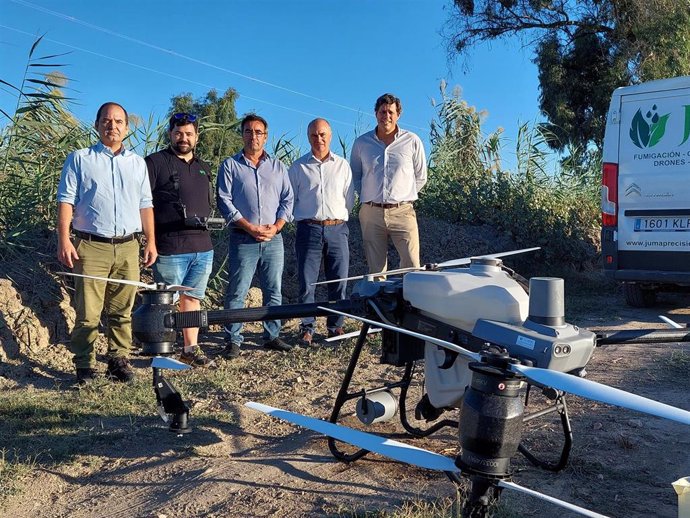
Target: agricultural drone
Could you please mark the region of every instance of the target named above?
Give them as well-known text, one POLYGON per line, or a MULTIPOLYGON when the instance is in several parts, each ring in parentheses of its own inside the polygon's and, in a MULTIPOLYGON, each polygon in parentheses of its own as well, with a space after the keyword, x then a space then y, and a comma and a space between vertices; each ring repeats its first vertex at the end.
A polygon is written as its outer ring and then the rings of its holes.
MULTIPOLYGON (((586 516, 603 516, 510 482, 512 457, 519 452, 535 465, 554 472, 563 469, 568 462, 573 438, 566 401, 566 393, 690 424, 690 412, 585 379, 585 368, 597 345, 621 343, 660 343, 690 341, 690 332, 687 328, 594 332, 566 323, 564 316, 564 286, 562 278, 531 278, 528 295, 522 278, 503 265, 500 257, 534 249, 529 249, 392 271, 385 275, 404 274, 401 278, 374 280, 379 274, 363 276, 349 299, 333 302, 212 311, 177 312, 173 304, 174 287, 160 287, 142 292, 143 302, 133 315, 133 330, 146 355, 171 354, 178 330, 188 327, 338 314, 362 321, 362 326, 328 422, 252 402, 248 407, 327 435, 329 449, 338 460, 352 462, 372 451, 420 467, 443 471, 457 485, 464 476, 472 488, 463 508, 464 517, 488 517, 503 488, 525 492, 586 516), (398 414, 403 428, 414 437, 425 437, 449 425, 459 429, 459 453, 455 460, 393 440, 338 425, 345 403, 356 400, 355 415, 364 426, 386 421, 398 414), (381 363, 403 368, 400 379, 372 389, 350 391, 350 385, 371 326, 382 328, 381 363), (524 423, 556 412, 560 418, 564 440, 559 459, 554 463, 537 457, 522 441, 524 423), (424 360, 424 393, 414 406, 415 425, 408 418, 408 400, 414 369, 424 360), (526 410, 532 388, 539 389, 550 400, 548 407, 528 414, 526 410), (342 452, 336 440, 359 447, 354 453, 342 452), (459 420, 441 419, 446 411, 459 408, 459 420)), ((188 368, 174 359, 157 356, 152 362, 155 389, 162 417, 172 416, 171 431, 186 432, 189 410, 175 388, 162 376, 161 369, 188 368)))

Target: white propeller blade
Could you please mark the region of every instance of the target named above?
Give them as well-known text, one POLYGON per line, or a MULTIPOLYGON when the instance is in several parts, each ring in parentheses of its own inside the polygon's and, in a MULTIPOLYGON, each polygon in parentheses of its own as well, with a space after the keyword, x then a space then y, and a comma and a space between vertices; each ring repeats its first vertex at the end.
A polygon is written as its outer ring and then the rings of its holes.
POLYGON ((659 318, 663 321, 668 324, 673 328, 679 329, 684 328, 685 328, 685 326, 678 323, 667 317, 662 315, 658 315, 659 318))
POLYGON ((418 338, 435 344, 458 353, 467 358, 479 362, 481 358, 480 354, 472 352, 457 345, 450 342, 432 337, 426 335, 402 328, 350 314, 329 308, 323 307, 317 307, 319 309, 336 314, 347 317, 367 323, 376 327, 380 327, 418 338))
POLYGON ((151 364, 152 368, 168 369, 177 370, 186 370, 191 368, 189 365, 174 359, 166 357, 157 356, 152 359, 151 364))
MULTIPOLYGON (((114 279, 89 275, 73 273, 71 272, 56 272, 61 275, 86 278, 119 284, 130 285, 145 289, 152 290, 160 289, 156 283, 148 284, 138 281, 123 279, 114 279)), ((189 291, 194 289, 194 288, 178 285, 165 285, 165 290, 178 291, 189 291)))
MULTIPOLYGON (((348 333, 331 337, 324 340, 326 342, 333 342, 351 338, 359 336, 360 331, 356 331, 354 332, 348 333)), ((381 332, 381 328, 370 328, 367 332, 367 334, 377 333, 381 332)))
POLYGON ((597 518, 609 518, 608 516, 597 513, 578 506, 535 491, 505 480, 498 480, 498 486, 500 487, 510 489, 527 494, 554 504, 588 517, 597 518))
POLYGON ((366 450, 377 453, 395 460, 424 468, 442 471, 460 473, 459 469, 450 458, 400 442, 356 430, 321 420, 254 402, 246 402, 245 406, 272 416, 292 423, 366 450))
POLYGON ((497 258, 539 250, 541 247, 534 247, 523 249, 493 254, 470 257, 448 261, 436 264, 426 265, 418 267, 413 267, 403 268, 381 272, 343 278, 312 283, 312 285, 320 285, 352 280, 358 280, 368 276, 378 277, 383 276, 390 276, 410 272, 441 268, 448 268, 470 264, 472 258, 497 258))
POLYGON ((690 412, 599 383, 572 375, 556 371, 545 369, 520 365, 511 365, 511 369, 521 373, 531 380, 540 385, 550 387, 580 396, 589 399, 638 411, 690 425, 690 412))
MULTIPOLYGON (((490 254, 478 256, 475 258, 488 258, 492 259, 496 258, 530 252, 538 250, 542 247, 533 247, 529 248, 511 251, 493 254, 490 254)), ((470 264, 472 258, 465 258, 461 259, 453 260, 437 264, 436 267, 439 268, 448 268, 456 266, 460 266, 470 264)))

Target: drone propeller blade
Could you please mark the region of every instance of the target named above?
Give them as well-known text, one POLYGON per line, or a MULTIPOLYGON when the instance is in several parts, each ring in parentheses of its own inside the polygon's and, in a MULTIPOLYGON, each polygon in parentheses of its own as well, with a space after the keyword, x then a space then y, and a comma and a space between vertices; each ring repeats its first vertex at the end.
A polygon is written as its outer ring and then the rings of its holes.
MULTIPOLYGON (((323 341, 327 342, 333 342, 342 340, 352 338, 359 336, 360 331, 354 331, 356 332, 347 333, 342 335, 338 335, 328 338, 323 341)), ((381 328, 370 328, 367 332, 367 334, 372 334, 381 332, 381 328)))
MULTIPOLYGON (((320 285, 352 280, 359 280, 369 276, 377 277, 384 276, 392 276, 415 271, 419 271, 440 268, 448 268, 470 264, 472 257, 452 260, 441 263, 421 266, 417 267, 409 267, 350 277, 324 281, 313 283, 310 285, 320 285)), ((476 258, 498 258, 506 256, 513 255, 539 250, 540 247, 529 248, 499 253, 474 256, 476 258)))
POLYGON ((156 285, 151 283, 151 285, 138 281, 131 280, 125 279, 114 279, 83 274, 79 274, 70 272, 56 272, 60 275, 79 277, 92 279, 99 280, 106 282, 129 285, 147 289, 155 289, 156 285))
MULTIPOLYGON (((496 258, 530 252, 538 250, 542 247, 533 247, 529 248, 499 253, 476 256, 478 258, 488 258, 492 259, 496 258)), ((436 265, 437 268, 448 268, 470 264, 472 258, 464 258, 444 262, 436 265)))
POLYGON ((165 285, 165 290, 176 291, 181 292, 194 290, 194 288, 186 286, 180 285, 165 285))
POLYGON ((685 328, 685 326, 678 323, 671 319, 667 317, 662 315, 658 315, 659 318, 663 321, 668 324, 673 328, 680 329, 685 328))
POLYGON ((343 312, 329 308, 319 306, 318 309, 354 319, 367 323, 376 327, 380 327, 418 338, 435 344, 455 352, 469 359, 476 361, 480 361, 481 357, 478 353, 474 353, 455 344, 450 342, 426 335, 402 328, 343 312))
POLYGON ((152 359, 150 367, 155 368, 164 369, 181 370, 186 370, 191 368, 189 365, 174 359, 160 356, 157 356, 152 359))
POLYGON ((272 416, 309 429, 360 448, 377 453, 395 460, 424 468, 448 472, 461 472, 450 458, 400 442, 349 428, 314 418, 254 402, 246 402, 245 406, 272 416))
POLYGON ((498 486, 503 488, 510 489, 527 494, 554 504, 564 508, 592 518, 610 518, 605 515, 600 514, 561 500, 555 498, 533 490, 524 487, 509 481, 503 480, 498 480, 498 486))
POLYGON ((551 370, 520 365, 512 365, 511 369, 521 373, 537 384, 550 387, 593 400, 638 411, 690 425, 690 412, 605 385, 569 374, 551 370))

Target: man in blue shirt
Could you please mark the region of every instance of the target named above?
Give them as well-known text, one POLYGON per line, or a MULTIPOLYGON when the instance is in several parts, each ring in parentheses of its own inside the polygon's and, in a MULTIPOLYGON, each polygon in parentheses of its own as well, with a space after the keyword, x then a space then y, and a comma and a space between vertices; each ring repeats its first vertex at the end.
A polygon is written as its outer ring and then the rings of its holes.
MULTIPOLYGON (((287 172, 283 164, 278 160, 269 156, 264 149, 267 139, 268 124, 261 116, 250 114, 242 119, 241 128, 244 147, 240 153, 225 160, 219 168, 217 202, 219 211, 231 226, 228 259, 228 283, 224 306, 227 310, 243 308, 250 285, 257 267, 265 306, 282 305, 282 276, 284 261, 283 239, 280 233, 283 227, 292 218, 293 195, 287 172)), ((288 352, 293 347, 279 338, 281 322, 276 320, 263 323, 264 348, 288 352)), ((226 357, 231 358, 238 357, 243 340, 241 324, 233 324, 226 327, 226 357)))
MULTIPOLYGON (((128 118, 126 110, 119 104, 107 102, 98 109, 95 125, 101 139, 96 145, 70 153, 64 164, 57 193, 58 209, 58 259, 76 273, 116 279, 140 280, 138 233, 143 230, 146 240, 143 255, 144 266, 149 266, 155 262, 157 255, 154 232, 152 200, 146 165, 143 158, 124 147, 123 142, 128 130, 128 118), (76 237, 73 244, 70 238, 70 222, 76 237)), ((128 360, 132 344, 131 312, 137 289, 132 286, 76 277, 75 282, 75 323, 70 342, 70 350, 74 356, 78 384, 82 385, 90 382, 97 376, 95 347, 101 314, 105 307, 107 319, 108 357, 107 377, 123 382, 132 380, 134 375, 128 360)))
MULTIPOLYGON (((348 276, 349 256, 349 239, 348 217, 354 202, 354 190, 351 170, 347 161, 330 151, 332 132, 329 124, 325 119, 318 118, 310 122, 307 132, 311 150, 293 163, 288 171, 294 194, 294 217, 297 222, 295 244, 299 289, 299 303, 313 303, 315 296, 315 286, 323 260, 326 280, 341 279, 348 276)), ((303 345, 312 345, 315 317, 305 317, 301 321, 300 340, 303 345)), ((344 334, 342 316, 332 315, 327 318, 327 332, 330 337, 344 334)), ((347 281, 328 284, 328 301, 345 299, 347 281)))

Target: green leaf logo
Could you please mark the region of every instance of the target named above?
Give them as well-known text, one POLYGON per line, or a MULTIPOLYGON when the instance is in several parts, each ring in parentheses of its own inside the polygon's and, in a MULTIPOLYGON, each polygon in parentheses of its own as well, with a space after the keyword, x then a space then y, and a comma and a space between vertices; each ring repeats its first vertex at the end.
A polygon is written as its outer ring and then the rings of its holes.
POLYGON ((632 141, 637 147, 642 148, 652 147, 659 143, 665 134, 666 126, 670 114, 666 114, 661 116, 657 113, 656 103, 644 116, 639 108, 632 120, 629 134, 632 141))
POLYGON ((649 126, 644 119, 640 109, 638 109, 632 120, 630 131, 630 137, 632 141, 637 147, 642 148, 647 147, 649 140, 649 126))
POLYGON ((684 144, 688 139, 689 136, 690 138, 690 105, 684 105, 685 110, 685 114, 684 133, 683 139, 680 145, 684 144))

